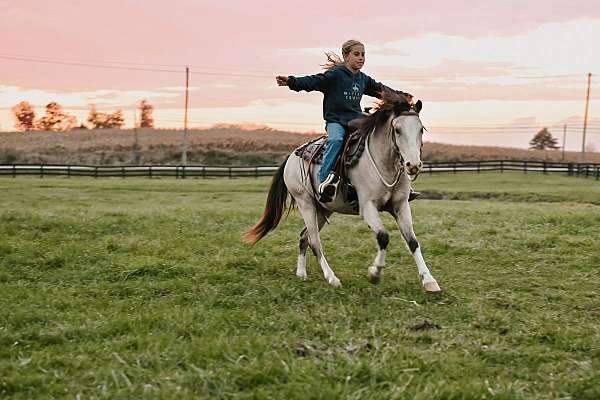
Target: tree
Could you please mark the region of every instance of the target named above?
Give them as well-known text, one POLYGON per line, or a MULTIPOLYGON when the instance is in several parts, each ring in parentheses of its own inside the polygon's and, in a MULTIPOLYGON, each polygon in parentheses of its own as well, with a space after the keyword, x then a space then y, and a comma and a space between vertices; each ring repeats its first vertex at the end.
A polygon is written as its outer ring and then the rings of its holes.
POLYGON ((529 142, 530 149, 542 150, 549 149, 558 149, 559 147, 557 143, 557 139, 555 139, 547 129, 548 128, 544 128, 536 134, 529 142))
POLYGON ((147 102, 146 100, 142 100, 139 105, 140 113, 140 128, 154 128, 154 121, 152 115, 154 109, 152 105, 147 102))
POLYGON ((15 126, 17 130, 24 131, 29 131, 35 129, 35 113, 32 107, 28 101, 22 101, 11 108, 15 118, 15 126))
POLYGON ((119 129, 123 126, 124 122, 124 118, 121 110, 118 110, 112 113, 106 113, 97 111, 95 105, 91 105, 90 112, 88 116, 87 121, 91 129, 99 129, 114 128, 119 129))
POLYGON ((61 106, 56 102, 52 102, 46 105, 45 115, 37 121, 36 125, 38 129, 42 130, 57 131, 68 131, 76 126, 76 117, 63 111, 61 106))

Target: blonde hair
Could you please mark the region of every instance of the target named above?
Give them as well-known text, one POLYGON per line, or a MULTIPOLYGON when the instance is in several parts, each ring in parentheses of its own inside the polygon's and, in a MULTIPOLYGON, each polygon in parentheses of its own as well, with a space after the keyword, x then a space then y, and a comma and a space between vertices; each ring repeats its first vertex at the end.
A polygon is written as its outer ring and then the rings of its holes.
MULTIPOLYGON (((326 63, 322 66, 325 70, 329 70, 336 66, 344 63, 343 59, 338 56, 335 52, 325 52, 327 59, 326 63)), ((352 39, 348 40, 342 44, 342 55, 344 56, 349 54, 353 46, 358 45, 364 46, 364 44, 357 40, 352 39)))

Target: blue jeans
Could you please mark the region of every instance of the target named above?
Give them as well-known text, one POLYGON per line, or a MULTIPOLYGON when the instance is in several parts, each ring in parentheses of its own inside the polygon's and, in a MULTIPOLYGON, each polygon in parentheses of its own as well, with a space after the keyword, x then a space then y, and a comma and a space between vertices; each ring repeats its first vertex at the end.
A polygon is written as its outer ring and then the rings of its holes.
POLYGON ((341 124, 332 122, 327 122, 326 126, 327 136, 322 164, 319 173, 319 178, 320 182, 324 181, 334 166, 338 154, 342 147, 345 134, 345 129, 341 124))

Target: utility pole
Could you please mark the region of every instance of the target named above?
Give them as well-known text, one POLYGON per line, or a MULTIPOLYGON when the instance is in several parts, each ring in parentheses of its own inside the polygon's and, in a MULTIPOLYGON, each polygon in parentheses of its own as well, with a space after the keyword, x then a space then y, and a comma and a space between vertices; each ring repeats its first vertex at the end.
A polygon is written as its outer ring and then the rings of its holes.
POLYGON ((564 161, 565 157, 565 152, 566 138, 567 124, 564 124, 563 131, 563 137, 562 154, 562 161, 564 161))
POLYGON ((139 165, 140 158, 139 147, 138 133, 137 126, 137 106, 136 104, 134 111, 134 122, 133 126, 134 134, 134 155, 135 165, 139 165))
POLYGON ((185 166, 187 165, 187 131, 188 113, 189 91, 189 67, 186 66, 186 75, 185 98, 185 102, 184 125, 183 140, 182 161, 182 165, 185 166))
POLYGON ((587 122, 588 118, 589 100, 590 94, 591 78, 592 74, 588 72, 588 81, 587 92, 585 110, 584 123, 583 130, 582 145, 581 158, 581 162, 585 162, 585 144, 586 138, 587 122))

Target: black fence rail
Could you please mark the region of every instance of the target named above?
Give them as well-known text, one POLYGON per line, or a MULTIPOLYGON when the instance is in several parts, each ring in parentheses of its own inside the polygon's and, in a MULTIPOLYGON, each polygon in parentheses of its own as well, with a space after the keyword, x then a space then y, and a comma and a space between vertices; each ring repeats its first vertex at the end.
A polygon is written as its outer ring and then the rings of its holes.
MULTIPOLYGON (((158 166, 154 165, 138 166, 103 166, 40 164, 36 165, 26 164, 0 164, 0 176, 37 176, 41 178, 55 176, 77 177, 79 176, 99 178, 104 177, 145 177, 149 178, 170 177, 183 179, 188 178, 205 178, 226 177, 230 178, 271 176, 279 166, 206 166, 202 165, 182 166, 158 166)), ((519 171, 525 173, 564 174, 569 176, 590 177, 600 181, 600 163, 568 163, 537 161, 500 160, 447 162, 439 163, 424 163, 423 173, 447 173, 500 171, 519 171)))

